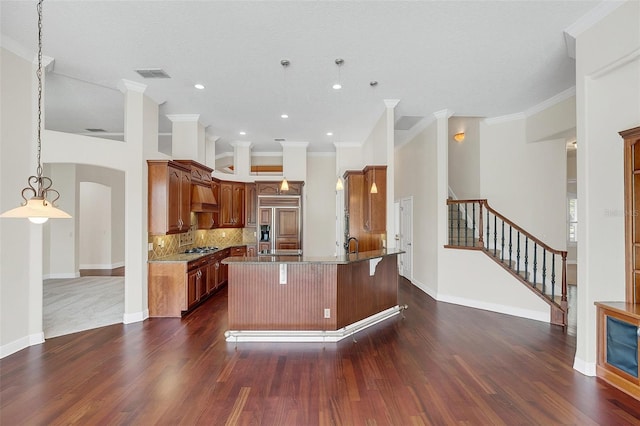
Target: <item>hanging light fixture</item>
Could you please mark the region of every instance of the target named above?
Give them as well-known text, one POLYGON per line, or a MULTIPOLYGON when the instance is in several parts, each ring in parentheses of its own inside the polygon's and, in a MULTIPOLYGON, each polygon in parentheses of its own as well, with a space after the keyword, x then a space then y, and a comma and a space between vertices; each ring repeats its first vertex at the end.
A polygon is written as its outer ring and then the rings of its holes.
POLYGON ((288 181, 287 180, 284 176, 280 186, 280 191, 288 191, 289 189, 288 181))
POLYGON ((287 95, 286 74, 286 70, 289 65, 290 65, 290 61, 287 59, 283 59, 279 62, 283 68, 283 111, 280 116, 282 119, 286 119, 290 117, 289 116, 287 112, 286 113, 287 105, 287 95))
POLYGON ((55 206, 55 202, 59 199, 60 195, 58 191, 52 188, 52 179, 42 175, 41 154, 42 101, 42 76, 43 72, 42 59, 42 6, 43 0, 39 0, 37 5, 38 19, 38 67, 36 73, 38 80, 37 134, 37 166, 36 175, 28 177, 28 186, 22 189, 21 195, 24 200, 21 206, 5 212, 0 215, 0 217, 7 218, 27 218, 34 223, 41 224, 45 222, 50 218, 72 218, 69 214, 59 209, 55 206), (54 197, 50 201, 48 197, 54 197))
POLYGON ((344 189, 344 187, 342 179, 339 175, 336 182, 336 191, 340 191, 344 189))
POLYGON ((342 88, 341 81, 340 69, 343 64, 344 64, 344 60, 340 58, 336 58, 338 59, 335 59, 335 64, 337 65, 338 69, 338 75, 337 82, 333 84, 332 88, 335 90, 339 90, 342 88))
POLYGON ((375 166, 373 169, 373 182, 370 189, 370 193, 373 194, 377 194, 378 192, 377 186, 375 180, 375 166))

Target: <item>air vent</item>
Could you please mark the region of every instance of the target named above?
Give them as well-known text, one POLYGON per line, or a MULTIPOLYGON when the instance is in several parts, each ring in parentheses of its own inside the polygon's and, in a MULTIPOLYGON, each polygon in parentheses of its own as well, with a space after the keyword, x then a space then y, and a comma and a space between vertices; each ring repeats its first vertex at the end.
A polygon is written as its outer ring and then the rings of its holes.
POLYGON ((89 132, 106 132, 106 130, 99 128, 86 128, 85 130, 89 132))
POLYGON ((160 69, 138 69, 134 71, 136 72, 141 76, 146 79, 155 78, 170 78, 170 77, 164 70, 160 69))
POLYGON ((285 141, 285 138, 275 138, 274 141, 278 142, 282 142, 285 141))

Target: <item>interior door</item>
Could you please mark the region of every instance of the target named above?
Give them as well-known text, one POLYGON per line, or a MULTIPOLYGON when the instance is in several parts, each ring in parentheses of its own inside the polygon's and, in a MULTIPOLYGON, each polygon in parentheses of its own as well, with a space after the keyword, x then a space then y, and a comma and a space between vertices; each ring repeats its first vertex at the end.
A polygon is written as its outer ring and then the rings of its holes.
POLYGON ((398 236, 399 242, 399 248, 406 252, 400 255, 400 274, 411 281, 412 277, 412 262, 413 254, 412 250, 413 246, 412 244, 413 236, 412 228, 413 220, 413 207, 412 198, 407 198, 400 200, 400 222, 399 226, 400 232, 398 236))

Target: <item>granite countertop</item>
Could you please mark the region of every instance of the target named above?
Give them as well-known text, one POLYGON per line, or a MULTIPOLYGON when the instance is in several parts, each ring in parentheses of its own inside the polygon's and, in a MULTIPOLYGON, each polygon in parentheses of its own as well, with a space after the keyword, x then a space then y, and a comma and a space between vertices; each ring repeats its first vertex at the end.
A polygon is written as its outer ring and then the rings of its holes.
POLYGON ((378 250, 347 254, 339 256, 328 256, 324 257, 320 256, 288 255, 263 255, 256 257, 231 257, 224 260, 223 263, 228 264, 252 264, 275 263, 314 263, 337 264, 346 264, 363 261, 386 256, 404 253, 404 251, 397 249, 384 249, 378 250))
POLYGON ((232 246, 221 247, 214 251, 210 251, 205 253, 178 253, 171 255, 151 260, 148 260, 148 263, 178 263, 191 262, 210 255, 215 255, 221 251, 235 247, 245 247, 248 245, 255 245, 252 243, 247 244, 231 245, 232 246))

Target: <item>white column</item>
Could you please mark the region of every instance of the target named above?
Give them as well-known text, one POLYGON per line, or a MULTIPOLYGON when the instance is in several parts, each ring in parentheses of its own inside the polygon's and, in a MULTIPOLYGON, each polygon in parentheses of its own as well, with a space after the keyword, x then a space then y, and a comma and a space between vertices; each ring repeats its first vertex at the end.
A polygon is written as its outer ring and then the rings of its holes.
POLYGON ((230 144, 234 150, 234 174, 239 177, 246 178, 250 177, 251 167, 251 149, 252 143, 248 141, 235 141, 230 144))
POLYGON ((302 181, 306 181, 307 177, 307 152, 308 142, 279 142, 283 148, 283 175, 287 180, 302 181))
POLYGON ((216 142, 219 138, 219 136, 211 135, 205 135, 205 160, 204 164, 209 167, 215 170, 216 160, 216 142))
POLYGON ((172 121, 172 157, 175 159, 181 159, 194 160, 200 163, 205 163, 205 131, 204 127, 199 121, 199 114, 175 114, 166 116, 172 121))
POLYGON ((394 157, 395 149, 395 133, 394 129, 395 119, 395 107, 399 104, 399 99, 384 99, 386 110, 386 153, 385 153, 387 169, 386 178, 386 191, 387 195, 386 208, 386 227, 387 231, 386 240, 386 247, 395 248, 395 239, 393 233, 395 226, 395 213, 394 206, 395 196, 394 192, 395 178, 395 161, 394 157), (390 238, 389 233, 392 234, 390 238))
POLYGON ((122 79, 118 87, 124 93, 125 109, 125 120, 124 137, 128 150, 128 158, 122 160, 127 161, 125 180, 125 264, 127 272, 125 276, 125 307, 123 319, 124 324, 141 321, 148 317, 147 263, 147 219, 148 195, 147 188, 148 174, 144 152, 154 150, 151 146, 144 147, 155 139, 157 145, 157 126, 153 126, 154 120, 145 120, 145 116, 148 109, 156 104, 143 94, 147 86, 122 79))
POLYGON ((452 111, 446 109, 434 113, 436 120, 436 147, 437 187, 436 189, 437 197, 434 201, 436 204, 437 216, 437 271, 438 283, 441 281, 440 276, 446 272, 444 263, 443 248, 447 241, 447 226, 448 222, 446 201, 448 197, 448 119, 453 115, 452 111))

